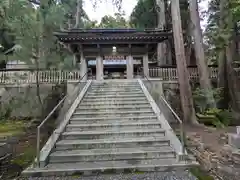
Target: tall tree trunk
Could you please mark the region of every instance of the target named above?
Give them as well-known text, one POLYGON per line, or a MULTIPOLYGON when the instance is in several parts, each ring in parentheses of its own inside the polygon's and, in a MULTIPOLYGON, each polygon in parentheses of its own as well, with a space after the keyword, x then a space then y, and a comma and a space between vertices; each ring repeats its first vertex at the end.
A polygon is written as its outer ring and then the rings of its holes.
POLYGON ((236 45, 235 41, 236 37, 235 25, 232 13, 230 10, 231 10, 230 2, 231 1, 227 0, 227 8, 223 8, 226 9, 228 15, 226 19, 227 29, 230 30, 229 34, 229 38, 227 43, 226 44, 226 57, 227 75, 228 85, 230 100, 230 105, 233 111, 239 114, 240 108, 240 99, 239 92, 238 79, 236 71, 235 71, 233 66, 235 57, 236 57, 236 45))
MULTIPOLYGON (((172 48, 172 39, 169 38, 166 42, 166 63, 169 65, 173 65, 174 61, 173 63, 172 48)), ((171 13, 169 9, 170 9, 168 2, 168 0, 164 0, 165 12, 165 28, 168 29, 172 29, 169 27, 171 24, 171 13)))
POLYGON ((227 77, 226 75, 229 97, 230 101, 229 105, 231 109, 236 120, 239 120, 240 116, 239 112, 240 110, 240 97, 239 92, 240 94, 240 88, 238 84, 238 79, 237 74, 233 66, 234 60, 236 56, 236 45, 235 41, 236 37, 235 26, 236 20, 234 23, 233 15, 231 9, 230 0, 221 0, 224 1, 222 5, 222 12, 224 20, 225 27, 224 31, 228 33, 228 39, 227 39, 225 44, 226 58, 226 71, 227 77))
MULTIPOLYGON (((205 91, 206 94, 212 91, 211 83, 209 77, 208 67, 205 56, 204 49, 203 39, 202 32, 200 24, 200 18, 198 8, 198 4, 197 0, 190 0, 189 3, 190 12, 192 28, 192 33, 194 40, 194 44, 196 60, 198 67, 199 72, 200 84, 201 88, 205 91)), ((213 106, 214 106, 214 102, 213 95, 211 95, 211 93, 209 98, 207 98, 209 102, 213 106)))
POLYGON ((231 101, 230 102, 230 106, 234 112, 239 112, 240 108, 240 98, 238 94, 239 89, 238 87, 238 83, 236 75, 236 73, 233 67, 234 51, 235 48, 234 47, 235 43, 232 38, 232 40, 230 40, 226 47, 226 56, 227 62, 226 67, 227 65, 227 71, 228 85, 229 93, 231 101))
POLYGON ((43 103, 41 98, 40 87, 40 81, 39 83, 40 77, 39 79, 40 73, 39 75, 40 70, 38 69, 40 69, 39 65, 39 61, 38 57, 35 57, 35 58, 34 62, 35 60, 36 72, 36 94, 41 110, 41 115, 44 116, 44 108, 43 103))
POLYGON ((227 75, 226 53, 226 49, 224 46, 223 48, 220 52, 218 58, 218 79, 217 86, 220 90, 221 88, 221 94, 220 94, 222 98, 218 103, 218 108, 224 109, 228 109, 229 98, 228 87, 227 75))
POLYGON ((187 66, 190 65, 192 65, 191 54, 192 56, 192 47, 193 49, 192 42, 192 31, 191 33, 192 26, 192 22, 191 24, 190 19, 188 23, 186 23, 187 25, 185 37, 185 45, 186 43, 185 50, 186 60, 187 66))
POLYGON ((76 15, 76 19, 74 20, 76 20, 75 24, 75 28, 79 28, 80 21, 81 15, 81 10, 82 0, 77 0, 77 5, 76 9, 77 7, 76 15))
MULTIPOLYGON (((156 0, 156 3, 158 7, 158 28, 160 29, 164 29, 166 25, 165 10, 165 0, 156 0)), ((163 65, 167 63, 166 60, 166 43, 164 42, 160 43, 158 43, 157 51, 158 63, 159 67, 161 65, 163 65)))
MULTIPOLYGON (((227 77, 227 73, 226 54, 226 43, 224 42, 223 44, 219 44, 221 45, 221 49, 218 58, 218 88, 221 88, 222 91, 221 94, 223 98, 218 104, 218 107, 223 109, 227 109, 228 108, 229 98, 229 94, 227 77)), ((219 25, 220 29, 219 33, 224 32, 227 27, 227 25, 225 22, 228 15, 226 9, 225 10, 227 1, 223 0, 221 0, 219 5, 220 7, 220 18, 219 25)))
POLYGON ((181 20, 180 9, 179 0, 172 0, 171 3, 171 8, 173 25, 174 39, 175 51, 176 57, 177 67, 179 82, 180 89, 181 103, 184 117, 184 121, 187 122, 195 124, 197 123, 193 101, 190 83, 189 80, 189 74, 187 70, 187 68, 185 56, 185 52, 183 40, 183 36, 182 29, 181 20))

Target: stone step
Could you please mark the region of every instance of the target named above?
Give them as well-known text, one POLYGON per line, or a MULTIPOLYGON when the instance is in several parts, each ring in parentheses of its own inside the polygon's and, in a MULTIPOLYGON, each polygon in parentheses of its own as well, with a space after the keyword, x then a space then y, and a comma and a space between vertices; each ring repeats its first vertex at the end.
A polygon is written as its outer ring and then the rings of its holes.
POLYGON ((136 138, 128 138, 112 139, 108 139, 88 140, 61 140, 56 143, 56 150, 64 150, 89 149, 105 149, 110 148, 108 149, 115 148, 127 148, 131 147, 136 148, 141 147, 160 146, 169 146, 169 140, 164 137, 140 137, 136 138))
POLYGON ((24 171, 22 175, 29 176, 33 176, 37 174, 41 174, 43 176, 64 176, 77 174, 90 175, 95 175, 106 172, 117 173, 125 171, 141 172, 148 171, 165 171, 171 169, 172 171, 181 169, 183 170, 189 167, 198 166, 198 162, 191 162, 191 163, 183 161, 177 161, 176 158, 170 158, 168 159, 157 159, 143 160, 135 161, 137 160, 129 161, 131 160, 113 161, 88 162, 70 163, 51 163, 46 166, 42 168, 34 169, 36 168, 30 168, 24 171))
POLYGON ((145 101, 127 101, 123 102, 125 101, 119 102, 99 102, 92 104, 94 103, 85 103, 87 102, 81 103, 79 104, 78 108, 91 106, 92 107, 98 107, 113 106, 125 107, 126 105, 126 107, 130 106, 128 107, 132 106, 130 107, 135 106, 150 106, 149 102, 147 100, 145 101))
POLYGON ((92 83, 91 88, 95 87, 94 88, 109 87, 115 87, 119 88, 120 87, 125 87, 123 88, 128 87, 139 87, 141 86, 137 83, 129 83, 127 84, 123 83, 119 83, 117 84, 93 84, 92 83))
POLYGON ((115 117, 138 116, 153 116, 156 114, 151 110, 145 111, 141 111, 140 110, 136 111, 118 111, 114 112, 112 111, 100 112, 102 111, 98 112, 75 112, 72 117, 72 118, 79 117, 85 118, 88 117, 115 117))
POLYGON ((92 90, 99 90, 106 91, 111 90, 109 91, 116 90, 120 90, 127 91, 125 90, 129 91, 134 90, 138 89, 136 90, 141 90, 141 87, 137 86, 97 86, 99 87, 95 86, 93 86, 89 89, 92 90))
POLYGON ((83 124, 80 122, 77 124, 68 124, 66 128, 66 131, 76 131, 93 130, 97 130, 95 131, 102 130, 109 130, 113 129, 122 130, 126 130, 132 128, 138 129, 141 128, 146 128, 150 129, 157 128, 161 128, 161 124, 160 123, 156 121, 144 122, 130 122, 126 121, 126 122, 117 121, 115 122, 107 123, 83 124))
POLYGON ((127 93, 135 93, 133 92, 139 93, 143 93, 142 89, 121 89, 123 88, 119 89, 121 88, 116 89, 110 88, 108 89, 91 89, 87 92, 90 93, 104 93, 102 94, 109 93, 113 93, 111 94, 116 93, 124 93, 122 94, 127 93))
POLYGON ((109 90, 119 90, 117 89, 126 90, 133 90, 131 89, 135 90, 134 89, 140 90, 143 89, 139 86, 91 86, 89 90, 91 91, 92 90, 102 90, 100 89, 109 90))
POLYGON ((142 88, 140 87, 92 87, 88 90, 91 91, 131 91, 142 90, 142 88))
POLYGON ((96 115, 94 114, 99 115, 109 115, 114 114, 112 115, 123 114, 136 114, 147 113, 151 113, 155 114, 154 113, 151 109, 146 111, 140 110, 142 111, 138 110, 124 111, 118 111, 114 112, 110 111, 106 112, 74 112, 74 115, 96 115))
POLYGON ((131 81, 121 80, 120 81, 116 79, 112 80, 105 80, 102 82, 93 82, 92 86, 93 85, 123 85, 121 84, 126 85, 133 85, 131 84, 139 85, 138 81, 136 80, 131 81))
POLYGON ((81 140, 79 139, 87 140, 96 139, 94 140, 101 139, 111 139, 128 138, 147 137, 151 136, 158 137, 164 137, 165 135, 165 130, 161 129, 162 128, 150 129, 143 128, 141 129, 133 129, 135 128, 125 130, 121 129, 120 130, 116 128, 116 129, 107 130, 95 131, 83 131, 81 132, 77 131, 73 131, 69 132, 69 131, 62 133, 61 138, 65 140, 81 140))
POLYGON ((158 118, 154 115, 150 116, 142 115, 144 116, 134 116, 116 117, 89 117, 85 118, 79 117, 73 117, 70 119, 70 123, 73 124, 96 124, 103 123, 101 124, 107 123, 107 124, 119 122, 119 123, 136 122, 136 123, 143 122, 152 122, 150 121, 160 122, 156 119, 158 118))
POLYGON ((112 99, 119 98, 124 98, 122 99, 126 98, 130 98, 137 97, 135 98, 144 97, 146 96, 142 93, 141 94, 137 94, 125 95, 115 95, 117 94, 111 95, 88 95, 88 93, 85 97, 85 98, 90 99, 101 99, 114 98, 112 99))
POLYGON ((98 97, 102 98, 103 97, 111 97, 111 98, 115 96, 118 97, 141 97, 146 96, 142 93, 104 93, 106 94, 102 93, 87 93, 85 97, 95 97, 99 98, 98 97))
POLYGON ((81 150, 75 150, 59 151, 53 152, 50 156, 49 162, 52 163, 58 163, 79 162, 99 161, 122 160, 134 160, 159 159, 176 158, 175 153, 172 148, 167 146, 163 147, 149 147, 129 148, 107 149, 103 149, 81 150))
POLYGON ((104 93, 108 93, 123 92, 143 92, 141 88, 136 88, 129 90, 130 89, 118 88, 114 88, 116 89, 110 88, 112 89, 103 89, 105 90, 99 89, 91 89, 87 92, 96 93, 100 93, 100 92, 104 93))
POLYGON ((144 111, 144 112, 148 111, 152 111, 152 108, 150 106, 144 107, 133 107, 135 106, 124 108, 126 107, 120 108, 122 107, 117 107, 111 106, 113 107, 103 108, 90 108, 90 106, 87 110, 87 108, 83 109, 77 108, 75 111, 75 113, 87 112, 91 113, 106 112, 108 114, 110 113, 108 112, 118 113, 119 111, 123 112, 124 111, 144 111))
POLYGON ((103 91, 97 91, 95 92, 88 92, 87 95, 104 95, 102 96, 107 95, 143 95, 145 94, 141 91, 128 91, 130 92, 122 91, 109 92, 111 91, 107 92, 103 91))
POLYGON ((102 102, 107 103, 132 103, 141 101, 142 102, 147 102, 149 103, 147 99, 144 97, 140 97, 136 98, 113 98, 115 99, 111 98, 100 98, 94 99, 84 98, 83 101, 81 101, 80 105, 83 104, 92 102, 90 103, 104 103, 102 102))
POLYGON ((131 108, 129 109, 138 108, 147 108, 151 107, 149 103, 139 104, 132 105, 131 103, 131 105, 127 104, 112 104, 108 103, 110 104, 104 104, 106 105, 102 104, 98 105, 94 104, 87 104, 89 105, 82 104, 77 107, 77 109, 82 110, 97 109, 126 109, 131 108))
POLYGON ((141 116, 133 116, 117 117, 85 117, 83 118, 79 117, 73 118, 73 117, 69 120, 74 121, 89 121, 89 122, 93 120, 94 122, 94 120, 98 120, 102 122, 105 120, 110 120, 108 121, 114 122, 118 121, 121 122, 125 120, 130 121, 134 121, 135 123, 135 120, 143 120, 145 122, 151 120, 157 120, 157 119, 156 115, 148 116, 149 115, 145 115, 141 116))

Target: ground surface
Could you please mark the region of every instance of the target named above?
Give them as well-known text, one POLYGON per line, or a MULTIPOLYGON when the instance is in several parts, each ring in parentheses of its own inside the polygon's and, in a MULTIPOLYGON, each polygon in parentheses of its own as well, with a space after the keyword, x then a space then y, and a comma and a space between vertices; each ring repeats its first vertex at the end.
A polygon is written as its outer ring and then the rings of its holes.
POLYGON ((228 180, 240 180, 240 156, 236 154, 233 154, 234 150, 231 146, 227 145, 228 141, 228 133, 236 133, 236 127, 228 127, 220 129, 210 128, 212 127, 199 126, 197 127, 191 126, 185 127, 185 131, 187 138, 188 149, 195 155, 200 163, 202 168, 206 171, 210 171, 213 176, 219 179, 228 180))
POLYGON ((230 133, 236 133, 236 127, 228 127, 220 129, 212 128, 213 127, 199 126, 185 126, 184 129, 186 133, 187 137, 200 141, 204 144, 204 146, 208 148, 211 152, 214 152, 217 156, 221 156, 221 151, 223 150, 223 146, 227 144, 228 140, 227 134, 230 133))
POLYGON ((24 121, 17 120, 15 121, 5 121, 1 120, 0 123, 0 138, 5 138, 11 136, 15 136, 23 133, 24 129, 25 125, 26 127, 26 123, 24 123, 24 121))
POLYGON ((92 177, 91 176, 83 177, 49 177, 29 178, 20 178, 20 180, 197 180, 196 178, 187 171, 181 171, 177 172, 160 172, 148 173, 128 174, 108 175, 100 175, 92 177))

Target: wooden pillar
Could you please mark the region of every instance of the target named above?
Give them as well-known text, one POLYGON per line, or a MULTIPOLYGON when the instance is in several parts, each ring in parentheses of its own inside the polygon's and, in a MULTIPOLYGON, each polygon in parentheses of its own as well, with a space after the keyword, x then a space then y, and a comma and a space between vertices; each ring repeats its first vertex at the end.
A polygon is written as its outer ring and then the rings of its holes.
POLYGON ((148 53, 146 53, 143 57, 143 70, 144 74, 148 79, 149 75, 149 64, 148 53))
POLYGON ((131 50, 131 45, 129 45, 129 55, 128 55, 126 60, 127 68, 127 79, 133 79, 134 75, 133 72, 134 74, 133 65, 133 58, 131 50))
POLYGON ((170 65, 174 65, 173 62, 173 61, 172 57, 173 59, 172 54, 172 44, 171 43, 172 39, 171 38, 166 42, 167 46, 167 53, 166 51, 167 57, 167 64, 170 65))
POLYGON ((98 56, 96 58, 96 80, 100 80, 100 81, 104 79, 103 68, 103 58, 100 45, 98 44, 97 43, 98 52, 98 56))
POLYGON ((102 56, 98 55, 96 58, 96 79, 99 80, 103 80, 103 60, 102 56))
POLYGON ((133 59, 132 55, 128 55, 127 58, 127 79, 133 79, 133 59))
POLYGON ((86 59, 83 54, 83 52, 81 49, 80 56, 80 71, 81 79, 83 77, 82 81, 87 81, 88 77, 87 72, 87 63, 86 59))
POLYGON ((73 62, 72 60, 73 63, 72 64, 75 69, 77 66, 77 56, 74 52, 73 57, 73 62))

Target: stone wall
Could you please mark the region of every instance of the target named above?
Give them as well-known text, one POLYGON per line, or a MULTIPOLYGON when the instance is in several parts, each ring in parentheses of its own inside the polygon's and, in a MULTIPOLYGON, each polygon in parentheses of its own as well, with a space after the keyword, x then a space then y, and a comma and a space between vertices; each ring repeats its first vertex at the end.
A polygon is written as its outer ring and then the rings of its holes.
POLYGON ((60 125, 60 124, 62 121, 64 117, 64 114, 66 114, 70 107, 73 103, 79 94, 86 84, 86 82, 68 82, 67 85, 67 92, 66 94, 67 96, 62 106, 61 107, 61 111, 60 109, 59 115, 56 122, 56 125, 60 125))
MULTIPOLYGON (((221 180, 239 180, 240 178, 240 150, 234 150, 233 148, 226 144, 221 146, 218 151, 213 150, 213 148, 205 143, 204 142, 201 137, 198 133, 194 133, 196 134, 188 134, 187 137, 187 148, 189 152, 195 156, 203 169, 208 172, 216 178, 214 179, 221 180)), ((226 143, 227 135, 225 134, 220 138, 226 141, 225 143, 226 143)))
POLYGON ((18 87, 7 87, 1 88, 0 100, 1 106, 1 115, 4 115, 8 110, 9 112, 9 118, 35 118, 42 117, 49 113, 52 108, 53 110, 53 108, 62 96, 62 94, 65 94, 64 90, 65 91, 63 86, 46 84, 46 85, 41 84, 40 87, 40 94, 41 100, 43 104, 44 110, 42 114, 42 110, 37 94, 37 89, 36 85, 26 85, 18 87))
POLYGON ((178 114, 181 112, 180 107, 181 106, 179 92, 178 94, 179 88, 177 83, 174 83, 166 82, 156 79, 150 79, 149 81, 145 80, 143 80, 143 82, 146 87, 153 98, 160 109, 164 114, 169 123, 176 123, 176 119, 173 115, 172 113, 166 105, 161 97, 162 96, 164 96, 166 100, 171 106, 176 113, 178 114))
POLYGON ((180 118, 182 118, 181 101, 180 97, 179 84, 177 83, 163 83, 164 94, 165 98, 170 105, 180 118))
MULTIPOLYGON (((0 180, 2 174, 4 179, 12 179, 20 173, 25 167, 31 163, 36 154, 36 129, 43 119, 44 116, 45 118, 65 95, 67 89, 65 84, 59 84, 57 85, 40 85, 40 94, 43 104, 44 109, 42 110, 36 95, 36 86, 30 86, 14 87, 2 88, 1 99, 2 107, 10 105, 12 110, 8 119, 10 120, 14 118, 18 119, 23 118, 27 118, 32 120, 25 125, 27 126, 23 128, 22 132, 16 135, 11 135, 4 137, 0 137, 0 180), (9 176, 12 178, 5 178, 5 176, 9 176)), ((55 128, 56 119, 61 111, 59 109, 54 113, 41 130, 41 146, 44 144, 55 128)))

